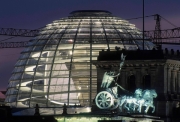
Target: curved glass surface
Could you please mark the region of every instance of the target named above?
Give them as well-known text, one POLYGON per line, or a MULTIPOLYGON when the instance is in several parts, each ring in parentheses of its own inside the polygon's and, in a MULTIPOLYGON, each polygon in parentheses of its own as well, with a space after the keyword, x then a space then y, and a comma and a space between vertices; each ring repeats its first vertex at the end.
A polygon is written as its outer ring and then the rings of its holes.
MULTIPOLYGON (((61 106, 65 103, 68 105, 74 105, 91 106, 97 92, 97 72, 96 67, 92 64, 92 60, 96 60, 100 50, 109 50, 114 51, 116 46, 121 49, 132 50, 142 49, 142 33, 135 26, 127 21, 120 18, 112 16, 110 12, 104 11, 73 11, 70 16, 52 22, 42 29, 37 36, 30 40, 16 64, 9 82, 8 88, 5 101, 10 107, 34 107, 38 103, 40 107, 56 107, 61 106)), ((151 42, 146 40, 145 45, 145 50, 151 50, 154 46, 151 42)))

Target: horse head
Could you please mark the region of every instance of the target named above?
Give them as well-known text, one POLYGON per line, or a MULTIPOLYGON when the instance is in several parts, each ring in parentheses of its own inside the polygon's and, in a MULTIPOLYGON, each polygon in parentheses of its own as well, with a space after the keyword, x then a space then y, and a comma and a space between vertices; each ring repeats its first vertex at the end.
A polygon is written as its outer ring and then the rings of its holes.
POLYGON ((136 98, 141 98, 142 96, 142 89, 136 89, 134 94, 136 98))
POLYGON ((154 99, 155 98, 157 97, 157 94, 155 90, 153 88, 151 91, 150 89, 151 95, 154 99))
POLYGON ((155 90, 154 89, 150 90, 147 89, 143 91, 142 96, 144 99, 148 100, 152 100, 152 99, 157 97, 157 94, 155 90))

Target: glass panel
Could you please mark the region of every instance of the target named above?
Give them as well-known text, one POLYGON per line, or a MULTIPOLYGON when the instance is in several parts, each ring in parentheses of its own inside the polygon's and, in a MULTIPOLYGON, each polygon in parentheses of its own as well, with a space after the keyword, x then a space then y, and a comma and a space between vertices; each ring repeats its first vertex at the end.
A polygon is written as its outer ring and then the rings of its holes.
POLYGON ((74 45, 71 44, 60 44, 58 47, 59 50, 64 50, 71 49, 72 51, 72 46, 74 45))
POLYGON ((30 98, 30 94, 19 94, 17 100, 20 101, 24 101, 24 99, 30 98))
POLYGON ((68 39, 61 39, 60 43, 65 44, 67 43, 68 44, 74 43, 72 42, 74 41, 72 37, 72 39, 66 38, 68 39))
POLYGON ((61 94, 55 95, 57 94, 53 95, 49 95, 50 102, 57 104, 59 104, 63 105, 63 104, 68 102, 67 98, 68 100, 68 94, 66 93, 63 94, 61 94))
POLYGON ((27 46, 32 46, 36 45, 36 44, 38 40, 32 39, 34 40, 31 40, 29 41, 27 46))
POLYGON ((13 95, 17 94, 18 90, 14 88, 9 88, 7 93, 6 94, 6 95, 15 94, 13 95))
POLYGON ((60 34, 52 34, 51 37, 52 38, 56 39, 61 38, 62 35, 60 34))
POLYGON ((35 51, 41 51, 43 48, 43 46, 34 46, 36 47, 32 50, 35 51))
POLYGON ((52 73, 52 77, 68 77, 69 75, 69 71, 53 71, 52 73))
POLYGON ((13 71, 13 73, 18 72, 22 72, 24 69, 24 67, 20 66, 22 67, 15 67, 13 71))
POLYGON ((14 87, 19 86, 19 81, 10 81, 8 87, 14 87))
POLYGON ((33 47, 33 46, 29 47, 28 47, 23 50, 23 52, 27 52, 32 51, 33 47))
MULTIPOLYGON (((28 80, 30 81, 25 81, 21 82, 20 86, 27 86, 29 90, 30 87, 31 89, 32 84, 32 80, 28 80)), ((26 90, 25 89, 25 91, 26 91, 26 90)))
POLYGON ((57 47, 57 45, 46 45, 44 48, 44 50, 55 50, 57 47))
POLYGON ((25 72, 23 75, 22 79, 29 79, 33 78, 34 72, 25 72))
POLYGON ((31 52, 31 53, 30 57, 34 58, 37 57, 38 58, 39 57, 41 53, 39 52, 31 52))
MULTIPOLYGON (((69 78, 51 78, 50 85, 62 85, 62 88, 64 84, 68 84, 69 82, 69 78)), ((65 85, 65 87, 66 87, 66 86, 65 85)))
POLYGON ((19 59, 21 59, 28 58, 30 54, 31 53, 25 53, 21 54, 21 55, 19 59))
POLYGON ((45 51, 47 52, 44 51, 41 56, 44 57, 50 57, 54 56, 55 51, 45 51))
POLYGON ((60 42, 59 41, 58 39, 50 39, 49 41, 48 39, 47 45, 56 45, 60 42))
POLYGON ((17 98, 17 96, 15 95, 11 95, 9 98, 9 102, 16 102, 17 98))
POLYGON ((47 102, 47 99, 44 98, 34 97, 32 98, 31 98, 30 102, 31 102, 30 106, 33 107, 35 107, 38 102, 38 104, 41 108, 42 107, 48 107, 46 106, 47 102))
POLYGON ((21 79, 22 73, 16 73, 12 75, 10 79, 11 80, 16 80, 21 79))
POLYGON ((38 61, 38 58, 33 58, 35 59, 30 59, 27 61, 27 65, 36 65, 38 61))
POLYGON ((127 50, 137 50, 139 48, 135 45, 124 45, 124 48, 127 50))
POLYGON ((50 71, 45 71, 47 72, 36 72, 35 77, 36 78, 40 78, 49 77, 50 75, 50 71))
POLYGON ((54 58, 40 58, 39 63, 39 64, 43 64, 52 63, 53 59, 54 58))
POLYGON ((25 65, 27 60, 18 60, 18 62, 14 65, 16 66, 25 65))
POLYGON ((35 71, 36 66, 32 65, 34 66, 26 66, 24 71, 35 71))
POLYGON ((18 102, 17 103, 17 107, 24 108, 25 107, 29 107, 29 100, 24 100, 26 101, 18 102))
POLYGON ((38 85, 34 84, 32 87, 33 91, 39 90, 37 91, 43 91, 44 90, 44 86, 42 85, 38 85))
POLYGON ((46 44, 47 40, 40 40, 35 44, 38 45, 42 45, 46 44))

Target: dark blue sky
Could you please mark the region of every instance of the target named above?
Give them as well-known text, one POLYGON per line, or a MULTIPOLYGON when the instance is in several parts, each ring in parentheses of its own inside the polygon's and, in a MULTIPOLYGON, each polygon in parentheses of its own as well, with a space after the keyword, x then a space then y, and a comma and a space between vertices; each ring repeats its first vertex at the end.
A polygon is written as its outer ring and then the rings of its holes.
MULTIPOLYGON (((131 18, 138 17, 142 16, 142 0, 0 0, 0 28, 13 28, 32 29, 36 29, 44 26, 49 23, 50 23, 54 20, 57 20, 61 18, 69 15, 69 13, 75 10, 105 10, 110 11, 114 15, 126 19, 131 18)), ((159 14, 171 22, 178 27, 180 27, 180 0, 145 0, 145 15, 159 14)), ((19 56, 19 54, 22 50, 22 48, 16 49, 12 49, 0 49, 0 90, 5 90, 8 83, 8 79, 10 78, 11 72, 15 63, 19 56)), ((145 30, 154 30, 155 26, 155 21, 153 17, 148 17, 150 18, 145 18, 145 30)), ((136 25, 140 29, 142 29, 142 19, 138 19, 136 20, 131 20, 130 22, 136 25)), ((175 27, 171 25, 166 22, 167 21, 162 20, 162 26, 161 24, 162 29, 170 29, 175 27)), ((8 41, 28 41, 29 38, 14 38, 8 41)), ((7 38, 9 36, 0 36, 0 40, 7 38)))
MULTIPOLYGON (((142 16, 142 0, 27 0, 5 0, 2 2, 0 2, 0 19, 1 17, 0 27, 24 28, 36 29, 45 25, 52 22, 54 20, 59 19, 59 18, 68 16, 71 11, 85 9, 94 9, 107 10, 111 12, 115 15, 125 19, 129 18, 142 16)), ((180 10, 180 1, 178 0, 145 0, 145 15, 159 14, 173 23, 178 24, 178 20, 180 20, 179 12, 180 10)), ((154 22, 153 17, 150 17, 145 19, 147 24, 146 25, 146 29, 154 29, 154 22)), ((131 22, 136 24, 138 28, 140 28, 141 30, 142 24, 140 19, 138 20, 132 20, 131 22)), ((162 28, 171 27, 168 23, 164 23, 168 25, 163 25, 162 28)))

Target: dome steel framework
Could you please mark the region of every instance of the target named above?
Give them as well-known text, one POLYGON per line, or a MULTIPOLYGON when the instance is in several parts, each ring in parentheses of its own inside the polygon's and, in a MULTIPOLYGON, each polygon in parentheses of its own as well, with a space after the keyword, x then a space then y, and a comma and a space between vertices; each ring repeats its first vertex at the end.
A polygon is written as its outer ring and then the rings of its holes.
MULTIPOLYGON (((22 53, 16 64, 9 82, 5 102, 12 107, 34 107, 37 102, 40 107, 56 107, 61 106, 65 103, 68 105, 80 104, 83 106, 90 106, 97 93, 97 72, 96 67, 92 64, 92 60, 96 60, 100 50, 115 50, 116 45, 120 49, 132 50, 143 49, 142 33, 134 25, 129 23, 129 22, 118 17, 113 16, 109 11, 75 11, 70 13, 70 16, 57 20, 40 30, 37 36, 30 40, 27 46, 22 53)), ((149 41, 145 40, 145 50, 151 50, 155 46, 149 41)))

